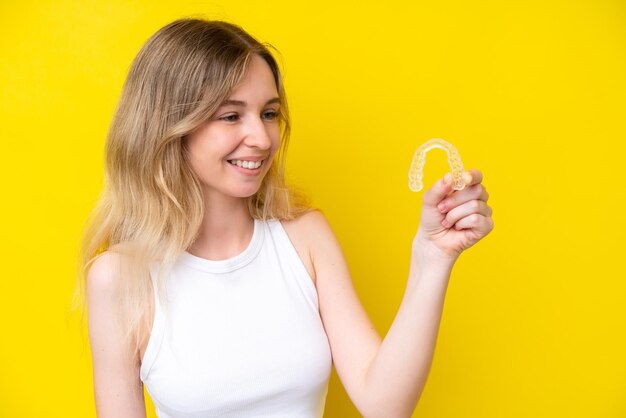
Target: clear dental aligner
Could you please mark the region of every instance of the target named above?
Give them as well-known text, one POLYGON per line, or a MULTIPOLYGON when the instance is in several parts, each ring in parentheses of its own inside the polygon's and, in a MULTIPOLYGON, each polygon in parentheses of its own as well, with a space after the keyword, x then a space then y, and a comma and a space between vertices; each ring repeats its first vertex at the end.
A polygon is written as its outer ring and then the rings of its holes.
POLYGON ((423 144, 416 150, 409 171, 409 188, 414 192, 419 192, 423 187, 422 179, 423 177, 423 170, 425 162, 426 154, 430 149, 437 148, 442 149, 446 152, 453 178, 453 190, 461 190, 465 187, 465 183, 463 179, 463 172, 464 170, 460 155, 455 147, 451 144, 439 138, 433 138, 423 144))

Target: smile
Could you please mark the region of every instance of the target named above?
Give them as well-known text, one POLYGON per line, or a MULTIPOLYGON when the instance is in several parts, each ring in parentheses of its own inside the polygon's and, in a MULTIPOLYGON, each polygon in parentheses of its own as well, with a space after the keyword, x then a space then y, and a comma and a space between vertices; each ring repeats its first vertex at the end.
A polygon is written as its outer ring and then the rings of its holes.
POLYGON ((259 168, 262 164, 264 160, 260 161, 254 161, 234 160, 228 160, 228 161, 231 165, 235 165, 242 168, 250 170, 255 170, 259 168))

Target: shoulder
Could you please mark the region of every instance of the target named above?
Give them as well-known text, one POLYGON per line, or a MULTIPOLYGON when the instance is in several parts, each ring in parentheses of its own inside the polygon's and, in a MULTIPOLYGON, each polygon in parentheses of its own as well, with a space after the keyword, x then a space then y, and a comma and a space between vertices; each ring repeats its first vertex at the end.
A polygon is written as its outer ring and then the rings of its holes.
POLYGON ((140 359, 138 351, 128 340, 126 330, 121 326, 119 312, 120 301, 116 294, 117 289, 123 278, 120 273, 126 257, 113 251, 106 251, 99 255, 91 264, 86 276, 88 332, 92 358, 95 399, 98 416, 102 413, 107 416, 120 416, 123 411, 138 410, 137 414, 144 408, 140 377, 140 359))
POLYGON ((92 348, 110 349, 110 337, 119 330, 116 325, 119 318, 117 314, 117 291, 122 278, 118 272, 123 258, 114 252, 107 251, 99 255, 92 263, 86 276, 87 315, 89 332, 92 348))
POLYGON ((98 255, 89 267, 86 277, 88 293, 93 293, 89 291, 104 292, 109 292, 114 290, 120 282, 119 272, 122 264, 122 258, 121 254, 111 251, 106 251, 98 255))
MULTIPOLYGON (((102 344, 108 344, 112 332, 120 330, 111 327, 114 323, 119 325, 120 301, 120 290, 126 293, 127 287, 121 287, 125 279, 124 274, 128 271, 124 269, 131 261, 129 256, 119 252, 109 250, 102 253, 93 261, 86 275, 86 293, 89 331, 92 341, 102 336, 99 340, 107 340, 102 344)), ((136 335, 140 342, 140 349, 136 354, 141 355, 145 350, 150 333, 150 329, 142 322, 137 330, 138 334, 136 335)), ((152 323, 154 306, 151 297, 147 301, 145 316, 147 323, 152 323)), ((152 290, 152 286, 149 282, 149 289, 152 290)), ((122 343, 120 337, 118 343, 122 343)), ((128 297, 130 295, 123 293, 128 297)))
POLYGON ((316 284, 315 258, 319 256, 320 250, 329 239, 334 240, 334 234, 329 223, 321 210, 317 209, 312 209, 292 220, 281 220, 282 225, 301 258, 313 280, 316 284))
POLYGON ((334 239, 335 236, 330 224, 322 211, 318 209, 312 209, 293 220, 287 221, 281 221, 291 238, 292 232, 299 239, 305 240, 309 245, 309 249, 313 256, 317 247, 321 244, 328 242, 328 239, 334 239))
POLYGON ((130 262, 130 257, 115 249, 110 249, 99 254, 91 264, 88 269, 86 276, 86 288, 89 294, 89 290, 101 293, 109 293, 116 289, 122 279, 123 266, 128 266, 130 262))
POLYGON ((120 313, 118 309, 124 277, 122 272, 128 256, 122 254, 114 251, 108 250, 98 255, 88 267, 85 277, 85 292, 89 322, 94 322, 90 319, 101 319, 95 322, 112 321, 116 319, 116 313, 120 313))
POLYGON ((323 227, 328 225, 326 218, 322 211, 318 209, 312 209, 300 215, 296 218, 292 220, 280 220, 284 227, 285 226, 297 231, 307 233, 314 233, 317 227, 323 227))

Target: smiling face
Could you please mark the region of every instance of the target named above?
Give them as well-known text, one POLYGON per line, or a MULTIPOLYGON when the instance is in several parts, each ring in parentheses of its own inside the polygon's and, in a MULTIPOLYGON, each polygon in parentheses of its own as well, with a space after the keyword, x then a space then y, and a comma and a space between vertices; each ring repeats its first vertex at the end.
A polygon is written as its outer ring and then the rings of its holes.
POLYGON ((280 145, 279 99, 272 71, 263 58, 257 55, 253 55, 243 79, 217 111, 212 118, 185 139, 185 145, 192 168, 200 180, 206 197, 213 198, 221 195, 241 198, 250 196, 257 192, 263 179, 270 167, 273 158, 280 145))

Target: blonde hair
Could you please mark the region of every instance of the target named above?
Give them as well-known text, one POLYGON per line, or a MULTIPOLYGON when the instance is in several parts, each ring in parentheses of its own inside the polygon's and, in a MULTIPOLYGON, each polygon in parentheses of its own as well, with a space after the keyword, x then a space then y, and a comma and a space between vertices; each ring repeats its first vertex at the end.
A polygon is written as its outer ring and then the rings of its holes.
POLYGON ((118 317, 127 342, 137 348, 139 327, 148 325, 147 314, 152 295, 150 264, 159 262, 158 288, 160 300, 164 301, 161 284, 165 273, 171 268, 182 251, 188 249, 197 236, 203 216, 203 196, 199 181, 190 166, 183 144, 183 139, 213 115, 243 77, 252 55, 256 54, 265 60, 273 73, 280 102, 281 145, 257 193, 245 199, 251 216, 257 219, 293 219, 312 208, 305 194, 286 184, 284 176, 285 158, 290 132, 290 122, 285 92, 279 66, 268 48, 276 49, 269 44, 259 42, 238 26, 227 22, 187 18, 174 21, 157 31, 142 47, 132 64, 110 126, 106 142, 105 183, 99 201, 88 219, 83 238, 79 263, 80 268, 75 301, 85 307, 85 279, 90 266, 103 251, 121 253, 124 263, 120 264, 118 294, 118 317))

